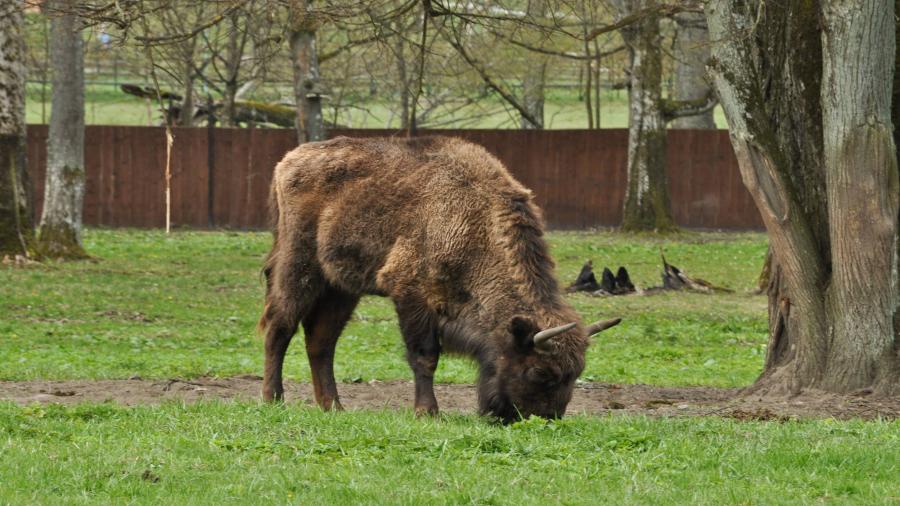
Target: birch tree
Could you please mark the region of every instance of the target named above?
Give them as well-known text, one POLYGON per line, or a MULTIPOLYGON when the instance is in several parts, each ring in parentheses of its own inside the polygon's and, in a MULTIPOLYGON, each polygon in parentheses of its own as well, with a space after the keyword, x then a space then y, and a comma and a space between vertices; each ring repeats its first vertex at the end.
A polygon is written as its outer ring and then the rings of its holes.
POLYGON ((21 255, 26 257, 34 255, 31 207, 25 155, 25 137, 26 133, 25 116, 25 53, 22 3, 18 0, 0 0, 0 257, 21 255))
POLYGON ((47 142, 47 166, 43 209, 37 246, 42 256, 50 258, 82 258, 87 256, 82 245, 82 213, 85 188, 84 147, 84 67, 82 29, 81 20, 71 12, 75 0, 56 0, 48 6, 53 16, 51 20, 50 55, 52 66, 52 98, 49 131, 47 142), (54 9, 62 14, 53 14, 54 9))
MULTIPOLYGON (((704 13, 696 12, 684 12, 674 16, 674 20, 677 25, 677 31, 675 39, 674 99, 682 101, 702 100, 710 94, 711 86, 706 77, 706 64, 709 59, 710 51, 708 32, 704 13)), ((716 129, 712 108, 702 113, 675 119, 671 124, 671 128, 690 129, 716 129)))
POLYGON ((622 229, 626 231, 648 231, 667 232, 677 228, 672 213, 666 173, 666 133, 667 123, 677 118, 706 113, 716 105, 715 97, 710 94, 695 100, 680 101, 663 99, 661 86, 663 68, 662 39, 660 24, 664 10, 658 0, 612 0, 620 19, 631 19, 620 31, 629 52, 629 134, 628 141, 627 182, 623 213, 622 229))
POLYGON ((773 257, 769 288, 769 342, 764 371, 750 391, 755 393, 794 394, 810 387, 835 392, 873 392, 890 395, 900 391, 900 362, 895 315, 898 307, 898 213, 900 190, 891 108, 896 39, 895 0, 862 0, 854 3, 838 0, 788 0, 784 2, 713 0, 705 8, 713 46, 713 71, 715 86, 721 98, 744 183, 752 195, 768 230, 773 257))

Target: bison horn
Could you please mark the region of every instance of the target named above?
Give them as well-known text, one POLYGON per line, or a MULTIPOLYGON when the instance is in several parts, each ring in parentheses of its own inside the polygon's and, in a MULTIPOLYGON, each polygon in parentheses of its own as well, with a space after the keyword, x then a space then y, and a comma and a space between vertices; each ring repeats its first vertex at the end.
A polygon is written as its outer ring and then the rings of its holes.
POLYGON ((535 347, 545 347, 549 342, 549 340, 575 327, 577 325, 575 322, 543 330, 534 335, 533 340, 535 347))
POLYGON ((587 326, 586 330, 586 334, 590 336, 605 330, 614 326, 621 322, 622 318, 617 318, 609 320, 603 321, 599 321, 591 324, 587 326))

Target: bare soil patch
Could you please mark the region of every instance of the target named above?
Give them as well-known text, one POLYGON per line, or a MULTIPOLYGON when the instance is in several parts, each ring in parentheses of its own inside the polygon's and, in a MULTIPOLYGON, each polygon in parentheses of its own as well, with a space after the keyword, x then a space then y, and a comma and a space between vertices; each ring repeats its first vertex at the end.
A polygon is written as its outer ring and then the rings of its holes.
MULTIPOLYGON (((808 418, 870 419, 878 417, 892 419, 900 418, 900 398, 876 398, 864 395, 843 396, 813 391, 789 398, 767 398, 739 396, 739 390, 701 387, 661 387, 644 385, 587 383, 576 388, 568 414, 585 413, 595 415, 614 413, 660 416, 719 416, 745 420, 785 421, 808 418)), ((255 400, 260 398, 261 378, 253 375, 227 378, 209 378, 157 380, 132 379, 122 380, 14 381, 0 382, 0 399, 20 404, 43 403, 115 402, 125 405, 156 404, 171 400, 194 402, 202 400, 255 400)), ((413 401, 413 384, 407 381, 377 382, 347 383, 338 385, 342 403, 347 409, 410 409, 413 401)), ((446 412, 472 412, 476 410, 475 388, 471 385, 444 384, 434 387, 442 410, 446 412)), ((313 404, 312 388, 309 384, 288 382, 285 386, 288 403, 313 404)))

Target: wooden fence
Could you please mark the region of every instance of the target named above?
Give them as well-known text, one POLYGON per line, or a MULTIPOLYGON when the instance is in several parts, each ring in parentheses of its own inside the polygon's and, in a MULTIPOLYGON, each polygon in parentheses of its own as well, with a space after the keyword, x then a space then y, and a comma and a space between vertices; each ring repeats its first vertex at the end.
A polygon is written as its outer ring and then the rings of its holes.
MULTIPOLYGON (((614 226, 620 223, 626 178, 627 130, 440 130, 420 133, 459 136, 480 144, 500 158, 521 182, 534 191, 550 228, 577 229, 602 226, 614 226)), ((232 129, 176 128, 172 160, 172 219, 175 226, 204 227, 259 228, 267 227, 267 193, 273 166, 296 144, 294 131, 283 129, 232 129)), ((165 213, 164 193, 165 135, 161 127, 88 126, 85 133, 87 180, 83 221, 88 224, 116 227, 164 227, 165 213)), ((668 174, 675 220, 684 227, 741 230, 763 228, 759 214, 742 183, 727 131, 673 130, 669 132, 668 174)), ((47 126, 33 125, 28 128, 28 159, 39 217, 46 164, 47 126)), ((364 136, 397 135, 393 130, 335 130, 330 135, 364 136)))

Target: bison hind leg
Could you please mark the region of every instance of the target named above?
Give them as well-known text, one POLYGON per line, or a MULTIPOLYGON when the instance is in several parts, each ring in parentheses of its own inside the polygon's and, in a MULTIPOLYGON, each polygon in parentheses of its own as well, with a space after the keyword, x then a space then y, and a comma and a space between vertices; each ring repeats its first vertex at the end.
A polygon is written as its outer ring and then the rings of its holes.
POLYGON ((265 361, 263 385, 263 398, 267 401, 283 401, 284 394, 282 372, 285 353, 300 323, 311 310, 325 287, 325 283, 318 266, 302 254, 305 249, 298 247, 287 251, 278 249, 271 254, 263 271, 266 276, 267 290, 265 308, 259 322, 259 328, 265 331, 265 361))
POLYGON ((297 329, 301 318, 300 311, 292 304, 284 304, 277 301, 268 300, 259 325, 265 329, 265 359, 263 389, 263 400, 270 402, 281 402, 284 398, 282 373, 284 357, 291 340, 297 329))
POLYGON ((359 295, 348 293, 332 286, 327 286, 315 303, 314 307, 303 320, 305 344, 310 366, 316 402, 325 411, 342 409, 338 395, 333 370, 334 354, 337 341, 344 327, 351 316, 359 300, 359 295))

